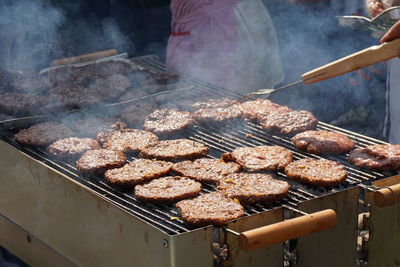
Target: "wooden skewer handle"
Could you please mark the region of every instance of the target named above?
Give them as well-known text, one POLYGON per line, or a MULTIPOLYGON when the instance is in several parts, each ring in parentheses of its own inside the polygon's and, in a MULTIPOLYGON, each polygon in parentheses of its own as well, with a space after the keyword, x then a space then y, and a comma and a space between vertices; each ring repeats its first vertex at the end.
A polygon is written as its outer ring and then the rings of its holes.
POLYGON ((74 64, 83 62, 90 61, 115 55, 117 55, 118 51, 114 49, 110 49, 110 50, 99 51, 97 52, 85 54, 82 55, 65 58, 63 58, 52 61, 52 65, 55 66, 59 66, 63 65, 74 64))
POLYGON ((239 247, 243 250, 248 251, 274 244, 283 242, 290 239, 300 237, 312 233, 331 228, 337 224, 337 217, 335 211, 331 209, 328 209, 300 217, 269 225, 240 233, 239 238, 239 247))
POLYGON ((379 190, 375 192, 373 196, 375 204, 380 207, 382 207, 392 205, 400 201, 400 184, 396 184, 396 185, 386 187, 379 190))
POLYGON ((313 83, 337 76, 362 68, 366 67, 378 62, 388 60, 397 56, 400 54, 400 39, 396 39, 396 40, 389 42, 384 43, 380 45, 372 46, 363 50, 342 58, 323 66, 303 74, 302 77, 304 83, 309 84, 313 83))

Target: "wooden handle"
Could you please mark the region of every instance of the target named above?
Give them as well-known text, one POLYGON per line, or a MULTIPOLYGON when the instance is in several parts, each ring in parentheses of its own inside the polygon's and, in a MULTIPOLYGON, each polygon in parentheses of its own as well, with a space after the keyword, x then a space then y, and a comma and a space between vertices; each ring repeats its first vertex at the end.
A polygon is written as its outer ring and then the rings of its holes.
POLYGON ((375 192, 373 196, 375 204, 380 207, 388 206, 394 204, 400 200, 400 184, 396 184, 396 185, 386 187, 379 190, 375 192))
POLYGON ((58 66, 72 64, 90 61, 111 56, 119 54, 118 53, 118 51, 114 49, 109 49, 111 50, 107 50, 91 53, 90 53, 72 57, 59 59, 52 61, 52 65, 54 66, 58 66))
POLYGON ((372 46, 368 48, 350 55, 342 58, 323 66, 303 74, 302 79, 304 83, 309 84, 313 83, 330 78, 353 71, 362 68, 366 67, 378 62, 387 60, 395 57, 399 55, 400 47, 400 39, 396 39, 396 40, 389 42, 384 43, 376 46, 372 46))
POLYGON ((337 224, 337 217, 335 211, 331 209, 328 209, 300 217, 269 225, 244 232, 239 235, 239 245, 242 250, 248 251, 263 247, 276 243, 280 243, 290 239, 300 237, 312 233, 331 228, 337 224))

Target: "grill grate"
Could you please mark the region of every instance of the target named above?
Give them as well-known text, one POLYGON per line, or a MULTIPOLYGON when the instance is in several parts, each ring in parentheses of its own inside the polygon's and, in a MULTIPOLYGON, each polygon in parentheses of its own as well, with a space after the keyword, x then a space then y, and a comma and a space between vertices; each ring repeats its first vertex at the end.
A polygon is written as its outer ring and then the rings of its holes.
MULTIPOLYGON (((174 205, 158 205, 143 203, 137 200, 131 192, 124 192, 110 186, 100 177, 84 177, 78 174, 75 167, 71 165, 53 158, 44 150, 33 147, 22 146, 15 142, 11 132, 3 136, 3 140, 73 179, 114 204, 167 234, 174 235, 190 231, 195 229, 180 219, 178 211, 174 205)), ((296 160, 307 157, 314 158, 320 158, 319 156, 297 151, 288 138, 267 134, 259 125, 249 122, 228 123, 221 128, 198 125, 189 130, 184 137, 203 143, 211 148, 209 156, 219 158, 223 152, 229 152, 238 147, 245 146, 272 145, 280 145, 292 151, 296 160)), ((347 163, 347 155, 324 156, 324 158, 338 161, 345 165, 350 174, 346 181, 341 185, 330 188, 308 186, 297 183, 287 179, 284 173, 278 171, 277 178, 287 180, 291 185, 288 195, 279 202, 273 203, 258 204, 245 207, 246 217, 284 205, 295 207, 302 202, 354 186, 393 175, 392 173, 382 173, 360 170, 347 163)), ((230 97, 235 99, 239 96, 221 88, 182 74, 183 82, 193 86, 195 90, 188 90, 184 97, 196 96, 203 94, 210 97, 230 97)), ((320 122, 318 128, 345 133, 360 147, 384 142, 320 122)), ((153 56, 130 59, 131 63, 154 72, 162 73, 175 72, 167 68, 153 56)), ((203 186, 203 193, 215 191, 215 185, 207 184, 203 186)))

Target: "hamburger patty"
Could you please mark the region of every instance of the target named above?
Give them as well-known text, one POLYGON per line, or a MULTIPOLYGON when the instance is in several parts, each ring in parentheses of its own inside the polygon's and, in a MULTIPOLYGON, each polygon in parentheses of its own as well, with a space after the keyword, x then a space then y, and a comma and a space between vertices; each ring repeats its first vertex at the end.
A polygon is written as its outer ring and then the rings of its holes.
POLYGON ((34 125, 27 129, 24 129, 18 132, 15 136, 16 141, 22 144, 38 146, 47 146, 57 140, 69 137, 75 136, 76 134, 75 132, 65 125, 60 123, 52 122, 45 122, 34 125))
POLYGON ((193 159, 202 157, 208 155, 209 148, 201 143, 187 139, 175 139, 173 140, 164 140, 157 143, 149 146, 145 148, 140 152, 140 156, 144 158, 154 158, 164 160, 172 160, 193 159))
POLYGON ((23 114, 39 114, 38 109, 47 101, 46 97, 34 94, 10 93, 4 93, 0 95, 0 111, 10 114, 16 115, 23 114))
POLYGON ((47 149, 49 153, 63 160, 70 161, 75 161, 85 152, 89 150, 100 149, 101 147, 95 139, 89 138, 85 138, 69 137, 71 138, 60 139, 51 144, 47 149))
POLYGON ((284 169, 293 159, 293 153, 289 150, 285 148, 278 146, 260 146, 256 147, 242 147, 236 149, 230 153, 224 153, 222 156, 223 160, 228 161, 233 161, 239 164, 245 169, 249 171, 261 171, 265 170, 270 171, 275 171, 284 169))
POLYGON ((197 110, 200 109, 201 109, 222 108, 231 106, 237 101, 225 98, 220 98, 222 99, 209 99, 208 101, 202 102, 197 102, 190 104, 190 107, 197 110))
POLYGON ((152 113, 156 108, 156 105, 151 103, 145 103, 141 102, 143 103, 135 103, 122 110, 121 109, 120 115, 121 119, 128 123, 129 127, 141 127, 143 124, 148 114, 152 113))
POLYGON ((197 226, 203 226, 210 225, 221 226, 225 224, 229 221, 244 216, 244 209, 241 205, 237 203, 232 199, 226 197, 219 192, 210 193, 201 195, 196 198, 187 200, 183 200, 177 203, 176 206, 180 212, 183 220, 192 225, 197 226))
POLYGON ((368 146, 364 148, 358 148, 350 152, 348 160, 351 163, 359 167, 379 171, 400 171, 400 145, 380 144, 382 145, 374 145, 368 146))
POLYGON ((130 81, 126 76, 119 74, 113 74, 111 75, 107 75, 94 79, 88 86, 88 91, 93 94, 99 97, 101 101, 109 102, 117 98, 125 92, 131 85, 130 81))
POLYGON ((318 154, 328 153, 343 154, 348 152, 353 149, 355 145, 353 141, 344 134, 336 132, 323 130, 317 131, 308 131, 300 133, 296 135, 291 139, 297 149, 311 153, 318 154))
POLYGON ((216 182, 220 179, 229 174, 235 173, 240 171, 240 165, 232 162, 226 163, 219 159, 201 158, 194 161, 185 161, 174 164, 172 170, 179 175, 191 178, 197 181, 202 182, 216 182))
POLYGON ((104 149, 98 149, 94 150, 89 150, 84 153, 77 162, 77 171, 81 173, 88 174, 97 174, 101 175, 109 169, 118 168, 124 165, 126 160, 126 156, 122 152, 104 149))
POLYGON ((216 108, 200 109, 194 112, 193 116, 195 120, 201 123, 216 123, 240 118, 242 114, 242 111, 236 106, 231 106, 229 107, 220 107, 216 108))
POLYGON ((145 130, 153 132, 156 134, 168 134, 177 132, 185 129, 194 124, 194 120, 189 112, 181 111, 174 109, 157 109, 147 116, 143 126, 145 130))
POLYGON ((271 100, 261 99, 260 98, 253 101, 248 101, 243 103, 239 105, 239 107, 242 111, 244 116, 250 119, 254 120, 259 119, 267 115, 272 112, 276 113, 281 114, 287 113, 293 111, 293 110, 286 106, 284 106, 274 103, 271 100))
POLYGON ((173 163, 163 161, 144 159, 137 159, 125 165, 121 168, 117 168, 106 171, 104 176, 108 183, 115 186, 126 189, 132 189, 136 185, 141 183, 150 181, 163 175, 168 173, 171 170, 173 163))
POLYGON ((301 110, 297 110, 289 112, 286 113, 272 112, 265 116, 260 119, 260 123, 262 128, 270 132, 286 135, 294 135, 301 132, 316 129, 318 121, 313 114, 307 111, 301 110))
POLYGON ((234 199, 238 199, 242 205, 249 204, 278 201, 287 195, 289 189, 289 185, 287 182, 274 179, 271 175, 254 173, 234 173, 236 174, 231 174, 222 179, 218 183, 218 189, 226 196, 234 199))
POLYGON ((339 163, 338 162, 324 159, 311 159, 308 158, 295 161, 290 164, 285 168, 285 172, 290 179, 309 184, 326 187, 333 186, 339 184, 345 180, 348 174, 344 166, 339 163))
POLYGON ((124 129, 112 132, 107 135, 102 146, 106 149, 115 150, 125 152, 136 152, 143 149, 148 146, 154 144, 158 141, 158 137, 151 133, 146 131, 134 129, 124 129))
POLYGON ((135 194, 136 198, 144 202, 167 203, 172 203, 184 199, 196 197, 200 192, 202 188, 200 183, 186 177, 176 176, 170 176, 153 180, 148 183, 141 185, 137 185, 135 188, 135 194))

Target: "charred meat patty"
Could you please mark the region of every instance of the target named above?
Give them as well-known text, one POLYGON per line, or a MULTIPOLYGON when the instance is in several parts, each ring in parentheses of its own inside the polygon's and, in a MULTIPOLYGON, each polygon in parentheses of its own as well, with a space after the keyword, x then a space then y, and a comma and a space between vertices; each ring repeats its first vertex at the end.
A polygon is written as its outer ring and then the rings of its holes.
POLYGON ((292 135, 309 130, 313 130, 317 127, 318 121, 313 114, 307 111, 302 110, 290 111, 292 112, 282 113, 272 112, 265 116, 260 119, 260 123, 262 128, 270 132, 279 134, 292 136, 292 135))
POLYGON ((308 158, 295 161, 290 164, 285 168, 285 172, 290 179, 304 183, 319 186, 327 187, 337 185, 341 183, 345 180, 349 173, 345 169, 345 167, 338 162, 324 159, 311 159, 308 158))
POLYGON ((236 202, 232 199, 225 196, 219 192, 210 193, 201 195, 196 198, 187 200, 183 200, 177 203, 176 206, 180 212, 182 217, 184 221, 192 225, 197 226, 204 226, 209 225, 220 226, 224 225, 229 221, 244 216, 244 208, 240 204, 236 202))
POLYGON ((239 164, 245 169, 249 171, 264 171, 262 170, 272 171, 283 170, 293 159, 293 153, 289 150, 285 148, 278 146, 259 146, 255 147, 244 147, 238 148, 233 151, 229 153, 224 153, 222 156, 223 160, 228 161, 233 161, 239 164))
POLYGON ((137 159, 119 168, 112 169, 105 172, 104 176, 108 183, 117 187, 125 189, 133 189, 135 185, 150 181, 161 176, 167 174, 171 170, 173 163, 164 161, 145 159, 137 159))
POLYGON ((200 109, 194 112, 193 116, 195 120, 201 123, 218 123, 235 119, 237 119, 241 118, 242 112, 238 107, 234 105, 235 106, 225 107, 212 108, 204 109, 200 109))
POLYGON ((96 174, 100 175, 104 174, 107 170, 121 167, 125 164, 126 160, 126 156, 122 152, 104 149, 98 149, 94 150, 89 150, 84 153, 79 159, 76 164, 77 166, 77 171, 84 174, 96 174))
POLYGON ((331 131, 321 130, 315 131, 311 130, 297 134, 291 139, 297 149, 310 153, 317 154, 331 153, 338 154, 343 154, 348 152, 354 149, 355 144, 351 139, 344 134, 336 132, 331 131))
POLYGON ((90 138, 85 138, 71 137, 69 138, 59 139, 50 145, 47 149, 49 153, 55 156, 60 159, 68 161, 75 161, 85 152, 89 150, 99 149, 101 148, 98 142, 94 139, 90 138))
POLYGON ((349 156, 348 161, 356 166, 371 170, 380 171, 400 171, 400 145, 381 144, 379 145, 374 145, 368 146, 364 148, 358 148, 350 152, 349 156))
POLYGON ((207 101, 201 102, 197 102, 190 104, 190 107, 196 110, 200 109, 204 109, 221 108, 232 106, 237 101, 225 98, 220 98, 222 99, 210 99, 207 101))
POLYGON ((41 112, 37 110, 44 104, 46 103, 47 99, 46 97, 34 94, 10 93, 4 93, 0 95, 0 111, 9 114, 15 115, 34 114, 40 114, 41 112))
POLYGON ((200 192, 202 188, 201 183, 195 181, 186 177, 176 176, 171 176, 155 179, 148 183, 141 185, 137 185, 135 188, 135 194, 136 198, 144 202, 166 203, 166 204, 175 202, 184 199, 196 197, 200 192))
POLYGON ((176 139, 172 140, 164 140, 157 143, 149 146, 145 148, 140 152, 140 156, 144 158, 154 158, 164 160, 171 160, 194 159, 199 158, 207 155, 209 150, 210 149, 201 143, 187 139, 176 139))
POLYGON ((235 173, 240 171, 240 165, 233 162, 226 163, 219 159, 201 158, 194 161, 185 161, 174 164, 172 169, 174 173, 183 176, 188 177, 200 182, 216 182, 225 176, 229 174, 235 173))
POLYGON ((76 135, 76 133, 64 124, 53 122, 45 122, 41 123, 31 126, 30 128, 21 130, 15 135, 15 139, 18 143, 22 144, 38 146, 47 146, 56 141, 64 138, 71 137, 76 135))
POLYGON ((154 144, 158 141, 158 137, 152 133, 146 131, 134 129, 121 129, 123 130, 116 131, 109 133, 105 139, 104 143, 102 144, 103 148, 107 149, 120 151, 129 153, 130 152, 136 152, 143 149, 148 146, 154 144))
POLYGON ((278 201, 287 195, 289 189, 289 185, 287 182, 274 179, 271 175, 267 174, 251 173, 234 173, 236 174, 231 174, 222 179, 218 183, 218 189, 226 196, 234 199, 238 199, 241 204, 249 204, 278 201))
POLYGON ((259 99, 261 98, 251 101, 247 101, 240 104, 239 107, 242 110, 244 117, 254 120, 260 119, 261 118, 267 115, 272 112, 280 114, 284 114, 293 111, 293 110, 286 106, 283 106, 266 99, 259 99))
POLYGON ((189 112, 181 111, 174 109, 157 109, 147 116, 143 126, 145 130, 150 131, 156 134, 169 134, 173 133, 178 132, 185 129, 194 124, 194 120, 189 112))

